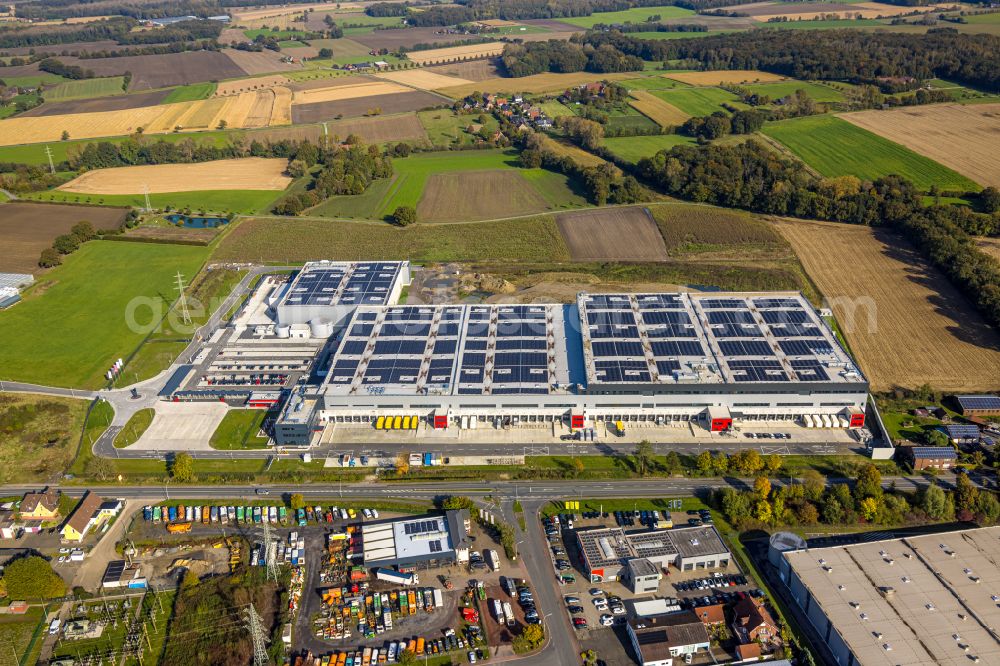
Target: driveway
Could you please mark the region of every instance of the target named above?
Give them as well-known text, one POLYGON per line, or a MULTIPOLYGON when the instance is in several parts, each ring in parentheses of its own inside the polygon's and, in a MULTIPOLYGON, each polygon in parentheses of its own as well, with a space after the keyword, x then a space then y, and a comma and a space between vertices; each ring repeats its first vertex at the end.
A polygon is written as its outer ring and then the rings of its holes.
POLYGON ((97 591, 102 581, 105 570, 109 561, 123 558, 117 552, 115 547, 130 523, 134 514, 142 509, 142 503, 134 500, 126 503, 125 508, 94 548, 89 552, 76 574, 72 583, 72 587, 81 586, 90 591, 97 591))
POLYGON ((151 424, 136 443, 127 448, 132 450, 163 451, 212 451, 209 441, 229 408, 222 402, 159 402, 156 407, 156 412, 151 424))

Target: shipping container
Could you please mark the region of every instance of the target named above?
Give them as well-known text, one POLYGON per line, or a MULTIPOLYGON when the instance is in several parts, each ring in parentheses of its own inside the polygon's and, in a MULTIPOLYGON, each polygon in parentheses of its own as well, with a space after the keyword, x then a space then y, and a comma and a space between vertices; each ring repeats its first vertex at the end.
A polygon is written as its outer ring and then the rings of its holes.
POLYGON ((437 608, 442 608, 444 604, 443 603, 443 595, 441 590, 435 587, 433 591, 434 605, 437 608))
POLYGON ((491 571, 496 572, 500 571, 500 560, 497 550, 489 549, 484 552, 486 562, 490 567, 491 571))
POLYGON ((506 622, 509 627, 514 626, 515 622, 515 618, 512 607, 510 602, 504 601, 503 606, 506 622))

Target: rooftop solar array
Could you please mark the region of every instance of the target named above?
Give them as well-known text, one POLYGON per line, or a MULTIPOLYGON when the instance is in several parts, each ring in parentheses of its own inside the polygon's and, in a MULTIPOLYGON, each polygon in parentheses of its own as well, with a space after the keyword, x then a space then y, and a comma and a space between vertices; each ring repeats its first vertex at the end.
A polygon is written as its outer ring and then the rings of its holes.
POLYGON ((393 306, 381 308, 360 308, 346 326, 344 335, 332 360, 327 382, 337 392, 401 393, 516 394, 547 394, 568 383, 566 364, 566 343, 561 305, 485 305, 481 306, 393 306))
POLYGON ((1000 411, 1000 396, 984 395, 960 395, 955 398, 963 410, 981 410, 1000 411))
POLYGON ((581 294, 578 299, 584 336, 588 378, 594 383, 705 383, 863 381, 863 377, 810 306, 799 294, 757 296, 751 295, 685 294, 581 294))
POLYGON ((292 281, 282 301, 283 306, 383 305, 387 303, 401 268, 400 262, 336 263, 319 262, 305 265, 292 281))

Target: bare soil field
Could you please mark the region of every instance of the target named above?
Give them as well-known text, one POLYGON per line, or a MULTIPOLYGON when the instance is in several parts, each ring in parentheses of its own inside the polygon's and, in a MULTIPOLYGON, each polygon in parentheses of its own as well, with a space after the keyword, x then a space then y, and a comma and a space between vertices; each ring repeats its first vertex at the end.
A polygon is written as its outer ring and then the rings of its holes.
POLYGON ((459 46, 411 52, 407 54, 408 59, 420 65, 431 64, 440 64, 458 60, 481 58, 496 56, 502 53, 505 43, 501 42, 488 42, 482 44, 459 46))
POLYGON ((280 86, 284 86, 289 83, 288 79, 280 75, 271 75, 228 81, 224 81, 217 84, 216 91, 213 96, 222 96, 235 94, 280 86))
POLYGON ((118 227, 128 211, 122 208, 80 206, 18 202, 11 202, 0 205, 0 236, 3 240, 3 250, 0 254, 0 272, 37 273, 39 269, 37 263, 42 250, 50 246, 55 237, 69 232, 72 226, 82 221, 90 221, 96 229, 118 227))
POLYGON ((63 191, 85 194, 133 194, 142 192, 144 186, 148 186, 150 193, 214 190, 284 190, 293 180, 284 174, 288 161, 280 158, 247 158, 211 161, 198 163, 150 165, 99 169, 86 172, 58 188, 63 191))
POLYGON ((631 95, 634 99, 629 103, 633 108, 663 127, 668 127, 683 124, 690 116, 679 109, 655 96, 650 92, 642 90, 632 90, 631 95))
MULTIPOLYGON (((260 52, 252 52, 233 49, 224 49, 219 53, 228 58, 242 73, 236 76, 241 76, 245 75, 254 76, 284 71, 301 70, 301 65, 281 62, 281 54, 268 50, 260 52)), ((204 80, 235 78, 235 76, 217 76, 204 80)))
POLYGON ((280 128, 278 127, 262 130, 256 130, 252 132, 246 133, 247 139, 265 141, 263 140, 274 141, 291 140, 300 141, 305 139, 316 141, 325 134, 321 125, 298 125, 280 128))
POLYGON ((331 88, 339 86, 353 86, 368 83, 377 83, 379 80, 373 77, 362 75, 346 75, 338 77, 330 77, 291 82, 286 86, 294 92, 331 88))
POLYGON ((451 76, 461 78, 470 81, 481 81, 497 77, 498 75, 497 62, 493 59, 480 59, 473 61, 454 63, 429 67, 424 70, 447 76, 451 76))
POLYGON ((664 261, 669 259, 666 246, 657 226, 646 209, 639 207, 625 207, 571 212, 558 215, 556 219, 560 231, 569 249, 572 259, 576 261, 664 261))
POLYGON ((122 75, 127 71, 132 72, 133 76, 130 86, 131 91, 141 91, 171 86, 242 77, 259 72, 246 72, 222 52, 206 51, 189 51, 169 54, 129 56, 80 60, 76 58, 60 58, 67 64, 74 65, 93 70, 97 76, 109 76, 122 75))
POLYGON ((665 78, 697 86, 714 86, 723 83, 759 83, 776 82, 786 80, 787 77, 767 72, 752 70, 715 70, 712 71, 687 72, 664 74, 665 78))
POLYGON ((990 327, 944 277, 931 267, 901 238, 885 230, 856 225, 782 219, 773 221, 781 233, 792 245, 811 279, 823 294, 862 369, 877 392, 898 387, 914 388, 926 383, 941 391, 993 390, 1000 386, 1000 335, 990 327))
POLYGON ((454 222, 511 217, 544 211, 548 208, 546 201, 514 171, 498 171, 492 170, 434 174, 428 178, 424 193, 417 208, 418 219, 427 222, 454 222))
POLYGON ((336 119, 338 115, 347 118, 363 116, 371 109, 380 108, 382 114, 391 114, 415 111, 444 104, 448 101, 430 93, 411 90, 407 92, 303 105, 292 106, 292 118, 294 123, 320 122, 336 119))
POLYGON ((167 90, 160 90, 119 96, 60 102, 48 102, 19 115, 23 117, 48 116, 106 111, 118 111, 157 105, 171 92, 167 90))
POLYGON ((985 186, 1000 186, 1000 104, 964 105, 944 104, 902 108, 890 111, 868 111, 841 115, 843 119, 898 143, 936 161, 985 186))
POLYGON ((478 81, 470 84, 439 89, 438 92, 454 99, 462 98, 474 92, 487 90, 497 93, 534 93, 561 92, 570 87, 592 82, 606 80, 612 81, 635 77, 635 73, 614 73, 596 74, 585 72, 576 72, 572 73, 546 73, 516 78, 500 77, 478 81))
POLYGON ((327 123, 327 129, 329 136, 338 136, 343 139, 352 134, 358 135, 367 143, 380 143, 392 141, 417 141, 428 142, 429 140, 423 127, 416 115, 411 113, 401 115, 372 117, 338 121, 327 123))
POLYGON ((411 92, 410 88, 388 81, 357 82, 352 85, 339 84, 335 86, 305 90, 295 92, 293 98, 293 105, 302 105, 362 98, 372 98, 378 96, 406 92, 411 92))
POLYGON ((381 73, 376 77, 422 90, 433 90, 444 87, 468 84, 474 81, 445 75, 423 69, 415 69, 381 73))
POLYGON ((428 27, 426 28, 409 28, 378 30, 365 34, 352 35, 352 39, 363 44, 371 49, 380 49, 384 48, 394 51, 400 47, 411 47, 415 44, 422 43, 426 44, 459 42, 468 39, 468 35, 454 34, 448 34, 440 32, 441 28, 428 27))

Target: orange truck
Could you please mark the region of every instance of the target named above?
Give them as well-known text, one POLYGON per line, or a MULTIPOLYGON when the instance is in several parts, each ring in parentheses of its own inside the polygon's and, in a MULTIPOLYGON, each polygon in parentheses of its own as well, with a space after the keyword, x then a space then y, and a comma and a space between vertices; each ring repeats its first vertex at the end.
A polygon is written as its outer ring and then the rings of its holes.
POLYGON ((176 523, 169 523, 166 527, 167 531, 171 533, 183 533, 190 532, 192 525, 190 522, 186 522, 180 523, 174 522, 176 523))

